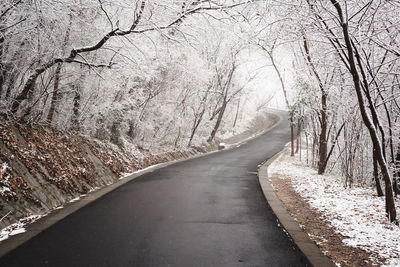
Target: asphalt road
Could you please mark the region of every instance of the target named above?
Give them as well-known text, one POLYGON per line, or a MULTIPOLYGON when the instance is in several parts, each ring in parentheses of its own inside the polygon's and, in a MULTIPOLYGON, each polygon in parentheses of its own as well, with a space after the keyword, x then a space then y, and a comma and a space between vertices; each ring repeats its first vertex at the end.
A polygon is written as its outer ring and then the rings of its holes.
POLYGON ((285 117, 280 124, 269 132, 237 148, 182 162, 148 173, 118 188, 63 219, 0 259, 0 266, 159 266, 307 266, 307 260, 277 224, 276 218, 265 201, 257 177, 257 167, 261 162, 277 153, 289 140, 289 130, 285 117))

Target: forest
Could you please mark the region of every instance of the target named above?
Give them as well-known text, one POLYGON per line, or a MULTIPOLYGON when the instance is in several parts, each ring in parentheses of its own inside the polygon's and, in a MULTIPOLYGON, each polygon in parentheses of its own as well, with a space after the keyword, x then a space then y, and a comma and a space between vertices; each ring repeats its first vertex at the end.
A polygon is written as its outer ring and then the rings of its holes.
POLYGON ((46 125, 61 131, 107 141, 128 150, 133 146, 154 150, 163 150, 198 146, 238 127, 243 128, 272 98, 256 99, 251 87, 253 80, 264 70, 248 74, 243 66, 249 63, 248 52, 257 53, 278 79, 277 94, 282 95, 284 107, 289 111, 292 128, 292 155, 296 152, 295 142, 306 141, 312 152, 310 163, 320 173, 333 173, 345 176, 344 189, 357 185, 375 188, 377 196, 385 198, 387 216, 390 222, 398 222, 394 198, 400 193, 400 63, 400 2, 393 0, 293 0, 84 0, 3 0, 0 5, 0 112, 5 119, 29 125, 46 125), (283 55, 289 55, 290 63, 281 61, 283 55))

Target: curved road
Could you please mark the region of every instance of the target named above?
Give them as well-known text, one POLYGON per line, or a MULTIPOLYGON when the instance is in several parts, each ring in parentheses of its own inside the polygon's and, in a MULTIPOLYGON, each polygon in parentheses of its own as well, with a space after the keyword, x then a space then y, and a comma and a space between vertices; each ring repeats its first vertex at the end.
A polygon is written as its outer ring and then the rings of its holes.
POLYGON ((308 262, 277 224, 276 219, 263 197, 257 178, 257 165, 281 150, 289 138, 288 120, 284 117, 279 125, 267 133, 237 148, 174 164, 139 177, 100 198, 60 221, 0 259, 0 266, 230 266, 307 266, 308 262))

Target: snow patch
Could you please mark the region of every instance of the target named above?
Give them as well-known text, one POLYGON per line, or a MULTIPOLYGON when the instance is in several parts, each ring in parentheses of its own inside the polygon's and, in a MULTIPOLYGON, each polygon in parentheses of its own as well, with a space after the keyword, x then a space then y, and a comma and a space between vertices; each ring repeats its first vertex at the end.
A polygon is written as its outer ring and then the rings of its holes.
POLYGON ((46 215, 33 215, 21 219, 16 223, 10 225, 4 228, 0 231, 0 242, 7 239, 11 236, 19 234, 26 232, 25 225, 31 223, 46 215))
POLYGON ((2 186, 4 187, 0 187, 0 194, 6 192, 11 192, 10 188, 8 187, 2 186))
MULTIPOLYGON (((280 157, 271 164, 268 169, 268 173, 275 174, 281 178, 290 178, 292 185, 296 192, 305 199, 311 206, 323 213, 325 218, 330 222, 335 231, 345 236, 344 243, 349 246, 357 247, 386 259, 385 266, 400 266, 400 227, 389 223, 386 217, 385 210, 385 203, 384 198, 377 198, 374 188, 364 188, 360 187, 344 188, 343 179, 344 178, 332 175, 318 175, 316 170, 309 167, 304 163, 292 157, 287 153, 283 153, 280 157)), ((397 214, 400 214, 400 199, 396 198, 395 202, 397 209, 397 214)))
POLYGON ((1 175, 2 174, 8 169, 8 165, 5 161, 4 164, 3 162, 0 170, 1 175))
MULTIPOLYGON (((164 164, 165 163, 161 163, 153 165, 152 165, 142 169, 140 169, 131 173, 124 173, 120 176, 119 180, 121 180, 132 175, 144 172, 148 170, 156 167, 157 166, 164 164)), ((167 163, 169 163, 174 161, 170 161, 167 163)))
POLYGON ((69 199, 69 203, 72 203, 77 201, 86 196, 88 195, 86 194, 81 194, 81 195, 70 200, 69 199))

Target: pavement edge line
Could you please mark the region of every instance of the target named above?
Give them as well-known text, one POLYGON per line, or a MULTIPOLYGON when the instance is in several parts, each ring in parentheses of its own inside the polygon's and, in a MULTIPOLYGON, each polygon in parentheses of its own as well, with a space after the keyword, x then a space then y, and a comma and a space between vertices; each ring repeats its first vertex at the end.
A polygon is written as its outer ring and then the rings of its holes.
POLYGON ((299 225, 289 213, 285 206, 277 196, 273 187, 268 177, 268 166, 279 157, 284 152, 282 151, 276 154, 260 166, 258 172, 259 182, 266 201, 278 219, 281 225, 287 232, 294 242, 313 266, 317 267, 321 266, 326 267, 335 267, 336 265, 332 262, 330 258, 323 254, 317 245, 310 239, 308 235, 299 225))

